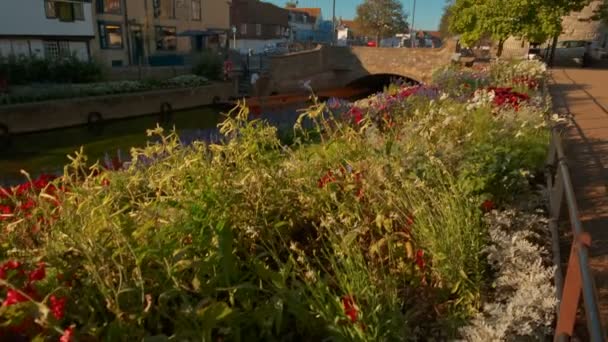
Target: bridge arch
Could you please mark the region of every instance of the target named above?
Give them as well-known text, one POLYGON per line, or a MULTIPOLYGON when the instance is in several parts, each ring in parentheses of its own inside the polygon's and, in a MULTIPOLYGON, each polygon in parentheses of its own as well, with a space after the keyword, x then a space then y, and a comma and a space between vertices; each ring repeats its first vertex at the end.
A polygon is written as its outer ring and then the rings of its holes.
POLYGON ((422 83, 410 76, 392 73, 377 73, 375 74, 369 74, 360 76, 353 79, 346 84, 346 87, 361 88, 368 88, 372 90, 382 90, 386 86, 392 83, 398 82, 402 82, 413 85, 422 83))

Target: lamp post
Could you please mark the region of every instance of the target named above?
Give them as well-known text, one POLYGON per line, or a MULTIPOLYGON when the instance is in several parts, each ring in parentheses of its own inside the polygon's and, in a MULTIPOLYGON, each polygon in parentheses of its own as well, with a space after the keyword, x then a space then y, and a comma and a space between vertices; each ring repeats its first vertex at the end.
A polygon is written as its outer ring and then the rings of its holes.
POLYGON ((332 21, 332 28, 333 32, 332 37, 332 45, 335 45, 337 36, 336 27, 336 19, 335 14, 336 0, 333 0, 333 4, 332 21))
POLYGON ((233 25, 231 29, 233 34, 233 49, 237 50, 236 49, 236 33, 237 29, 236 26, 233 25))
POLYGON ((416 5, 416 0, 413 1, 412 21, 412 25, 410 30, 410 34, 411 46, 413 48, 415 47, 415 43, 414 28, 415 13, 416 5))

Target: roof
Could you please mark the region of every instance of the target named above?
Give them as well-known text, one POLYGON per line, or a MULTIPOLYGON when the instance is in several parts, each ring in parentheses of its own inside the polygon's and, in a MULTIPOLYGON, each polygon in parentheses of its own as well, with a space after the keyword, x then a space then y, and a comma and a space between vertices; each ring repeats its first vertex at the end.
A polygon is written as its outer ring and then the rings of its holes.
POLYGON ((311 17, 317 18, 321 17, 321 8, 286 8, 290 11, 293 11, 298 12, 305 13, 307 14, 311 17))

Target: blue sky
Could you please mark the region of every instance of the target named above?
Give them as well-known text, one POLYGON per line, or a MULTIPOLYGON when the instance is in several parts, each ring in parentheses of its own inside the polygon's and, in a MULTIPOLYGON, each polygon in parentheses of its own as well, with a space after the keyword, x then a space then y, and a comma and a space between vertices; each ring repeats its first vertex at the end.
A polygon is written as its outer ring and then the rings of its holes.
MULTIPOLYGON (((414 25, 416 29, 431 30, 437 30, 446 0, 417 0, 416 4, 415 21, 414 25)), ((336 18, 341 16, 345 19, 354 19, 356 12, 356 7, 364 0, 336 0, 336 18)), ((333 0, 299 0, 298 7, 321 7, 324 19, 331 19, 332 15, 332 8, 333 0)), ((408 22, 411 22, 412 7, 414 0, 399 0, 403 5, 404 10, 408 13, 408 22)), ((282 7, 287 0, 264 0, 270 2, 282 7)))

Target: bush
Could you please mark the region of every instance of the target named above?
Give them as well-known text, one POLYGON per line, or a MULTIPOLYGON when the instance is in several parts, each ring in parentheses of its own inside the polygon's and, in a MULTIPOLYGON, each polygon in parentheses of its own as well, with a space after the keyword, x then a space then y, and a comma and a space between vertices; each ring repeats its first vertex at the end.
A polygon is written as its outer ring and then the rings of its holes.
POLYGON ((222 61, 222 57, 218 53, 210 51, 205 51, 198 56, 197 60, 193 69, 193 73, 197 75, 205 77, 211 80, 218 80, 222 79, 222 70, 223 66, 222 61))
POLYGON ((47 82, 50 83, 83 83, 100 81, 103 77, 102 67, 98 63, 91 61, 82 61, 73 55, 71 56, 52 59, 46 59, 35 57, 14 56, 4 57, 0 57, 0 76, 6 77, 10 84, 23 84, 47 82))
POLYGON ((185 147, 174 133, 166 135, 160 127, 147 133, 158 141, 143 148, 133 148, 130 162, 114 171, 86 163, 86 157, 78 152, 60 179, 51 183, 44 177, 0 193, 0 212, 9 229, 0 238, 0 267, 6 288, 1 289, 0 326, 19 328, 25 321, 48 336, 73 325, 77 328, 63 332, 100 340, 158 340, 348 341, 452 340, 464 336, 503 336, 515 331, 523 335, 534 335, 536 327, 544 327, 556 301, 541 299, 551 294, 550 271, 539 263, 541 250, 526 243, 513 244, 513 237, 532 238, 531 233, 510 234, 508 220, 518 226, 530 220, 517 221, 518 212, 496 220, 483 221, 484 212, 522 200, 505 194, 522 193, 521 176, 543 167, 539 160, 547 144, 543 113, 531 106, 491 102, 480 96, 463 100, 431 87, 389 88, 389 92, 364 101, 369 107, 348 104, 346 111, 316 103, 301 116, 293 130, 293 145, 282 144, 276 128, 258 119, 250 119, 247 107, 237 107, 219 126, 223 143, 196 142, 185 147), (498 298, 489 311, 490 317, 479 314, 486 298, 498 298), (494 280, 510 288, 497 295, 491 291, 494 280), (533 304, 527 307, 525 294, 537 287, 533 304), (524 314, 507 318, 503 311, 513 308, 524 314), (522 282, 530 271, 541 272, 533 281, 522 282), (505 258, 524 251, 525 260, 505 258))

